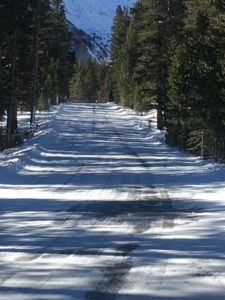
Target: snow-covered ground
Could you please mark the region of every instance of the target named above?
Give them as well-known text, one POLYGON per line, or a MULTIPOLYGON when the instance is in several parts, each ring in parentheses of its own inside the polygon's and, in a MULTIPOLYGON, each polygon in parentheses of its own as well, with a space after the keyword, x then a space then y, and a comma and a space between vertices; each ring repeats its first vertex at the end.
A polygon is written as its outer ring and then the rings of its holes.
POLYGON ((225 298, 225 169, 223 165, 193 157, 174 148, 167 147, 162 141, 162 134, 154 128, 154 112, 148 116, 140 116, 129 110, 110 104, 93 105, 68 103, 54 108, 48 112, 38 115, 39 126, 35 136, 20 147, 3 152, 0 157, 0 299, 46 299, 121 300, 208 299, 216 300, 225 298), (148 117, 152 118, 152 129, 148 128, 148 117))

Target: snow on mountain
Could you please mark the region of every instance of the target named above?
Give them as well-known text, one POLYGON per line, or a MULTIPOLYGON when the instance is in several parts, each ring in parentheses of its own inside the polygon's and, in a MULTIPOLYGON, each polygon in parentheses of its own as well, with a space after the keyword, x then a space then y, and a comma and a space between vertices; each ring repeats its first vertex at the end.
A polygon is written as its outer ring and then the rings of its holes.
POLYGON ((72 23, 68 21, 69 29, 71 36, 71 49, 76 53, 76 57, 84 63, 87 63, 90 58, 93 58, 95 61, 100 62, 104 60, 107 60, 108 56, 107 50, 93 37, 92 37, 84 31, 80 29, 79 29, 72 23))
POLYGON ((108 43, 111 30, 112 22, 115 11, 118 5, 125 6, 133 6, 131 5, 137 1, 135 0, 64 0, 65 7, 68 20, 74 24, 79 28, 90 34, 95 36, 99 36, 103 39, 103 43, 108 43))

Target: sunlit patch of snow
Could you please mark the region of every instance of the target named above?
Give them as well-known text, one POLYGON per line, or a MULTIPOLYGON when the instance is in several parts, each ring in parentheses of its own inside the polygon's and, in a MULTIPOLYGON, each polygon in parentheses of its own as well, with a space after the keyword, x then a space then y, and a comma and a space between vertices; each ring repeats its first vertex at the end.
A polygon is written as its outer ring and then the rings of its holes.
MULTIPOLYGON (((225 227, 225 199, 224 166, 212 161, 205 161, 166 146, 162 141, 162 132, 157 131, 155 125, 148 128, 148 119, 152 119, 151 124, 155 124, 155 111, 142 117, 131 110, 122 108, 112 104, 98 104, 93 115, 93 105, 68 103, 52 108, 49 112, 38 114, 37 119, 40 124, 35 135, 22 146, 4 151, 0 156, 0 230, 1 234, 0 257, 0 299, 17 299, 85 299, 86 292, 95 292, 99 287, 104 289, 113 281, 122 283, 115 292, 117 300, 132 299, 138 300, 153 299, 182 299, 189 300, 202 299, 220 300, 224 299, 225 277, 224 231, 225 227)), ((25 126, 26 121, 25 114, 21 120, 25 126)))

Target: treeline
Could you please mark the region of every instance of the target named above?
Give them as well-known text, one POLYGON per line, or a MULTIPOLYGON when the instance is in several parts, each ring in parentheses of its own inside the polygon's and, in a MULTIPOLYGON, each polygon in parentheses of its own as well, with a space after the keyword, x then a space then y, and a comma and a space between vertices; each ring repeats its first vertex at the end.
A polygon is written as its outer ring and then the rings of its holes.
POLYGON ((104 102, 112 100, 122 105, 131 107, 138 111, 144 111, 154 107, 158 109, 158 129, 166 129, 166 140, 168 144, 181 146, 180 148, 206 158, 225 159, 225 0, 139 0, 130 11, 126 8, 118 7, 113 21, 111 47, 111 63, 98 63, 91 60, 86 64, 77 61, 71 47, 69 31, 62 0, 0 0, 0 118, 7 117, 6 131, 0 131, 0 145, 9 145, 18 131, 17 116, 18 109, 29 110, 31 126, 34 121, 36 107, 46 107, 50 104, 56 104, 69 97, 78 102, 104 102))
POLYGON ((106 102, 112 100, 112 84, 110 66, 105 62, 98 63, 92 59, 90 59, 87 64, 80 62, 82 61, 77 61, 75 65, 74 64, 73 74, 72 78, 70 82, 70 96, 73 101, 78 102, 87 102, 91 103, 98 102, 106 102))
POLYGON ((167 129, 166 140, 169 145, 178 145, 183 149, 206 158, 225 159, 225 0, 139 0, 131 10, 130 14, 126 8, 118 7, 114 19, 112 30, 111 57, 112 61, 112 68, 111 73, 114 99, 118 103, 141 111, 156 107, 158 112, 158 129, 167 129))
POLYGON ((75 55, 70 48, 70 36, 64 10, 63 1, 59 0, 1 0, 0 5, 0 111, 1 119, 6 113, 7 121, 7 126, 6 131, 1 130, 0 140, 1 148, 12 143, 14 138, 18 131, 17 114, 18 109, 30 110, 30 124, 33 124, 35 116, 35 110, 36 106, 45 108, 50 104, 55 104, 69 96, 69 82, 71 78, 75 59, 75 55))

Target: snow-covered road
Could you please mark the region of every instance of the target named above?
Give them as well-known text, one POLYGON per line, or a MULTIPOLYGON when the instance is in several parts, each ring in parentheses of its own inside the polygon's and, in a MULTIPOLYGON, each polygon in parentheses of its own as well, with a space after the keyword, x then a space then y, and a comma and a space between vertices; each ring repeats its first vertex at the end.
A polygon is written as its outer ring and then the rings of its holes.
POLYGON ((0 300, 36 299, 112 300, 146 300, 209 299, 216 300, 225 298, 225 168, 212 162, 206 162, 165 146, 158 140, 155 130, 141 129, 137 124, 142 118, 111 104, 102 104, 94 105, 69 103, 60 106, 58 110, 48 116, 40 116, 40 128, 36 135, 23 146, 4 152, 0 158, 0 300))

